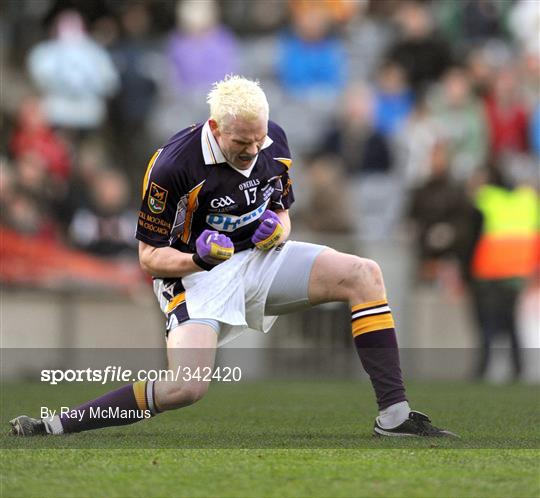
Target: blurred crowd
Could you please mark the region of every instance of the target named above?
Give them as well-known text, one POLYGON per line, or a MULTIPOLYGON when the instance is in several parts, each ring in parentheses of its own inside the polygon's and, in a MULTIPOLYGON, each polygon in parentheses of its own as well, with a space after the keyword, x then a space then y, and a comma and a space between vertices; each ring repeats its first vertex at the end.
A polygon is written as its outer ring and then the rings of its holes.
MULTIPOLYGON (((269 96, 272 117, 286 129, 296 161, 294 174, 301 201, 293 216, 308 229, 352 234, 375 240, 390 238, 409 214, 425 231, 435 215, 427 198, 432 192, 441 206, 436 216, 445 217, 482 182, 485 169, 494 165, 511 172, 518 182, 535 181, 540 153, 540 51, 539 42, 540 10, 534 0, 464 0, 460 1, 356 0, 226 1, 202 0, 21 0, 4 3, 2 20, 4 96, 1 111, 4 118, 1 197, 2 223, 22 232, 63 241, 101 256, 133 253, 133 209, 137 206, 140 177, 153 150, 180 128, 207 118, 205 95, 212 83, 233 72, 259 79, 269 96)), ((420 245, 429 245, 429 237, 424 236, 420 245)))
POLYGON ((475 281, 476 308, 488 343, 490 311, 515 300, 522 283, 533 270, 529 250, 507 244, 504 255, 528 251, 512 271, 501 274, 496 262, 479 260, 494 249, 477 252, 480 244, 489 244, 492 232, 514 235, 516 223, 522 228, 520 235, 533 239, 538 230, 538 184, 540 172, 540 8, 537 0, 220 0, 9 0, 1 5, 2 59, 2 151, 0 177, 0 224, 18 233, 83 250, 98 257, 136 258, 135 218, 142 175, 153 151, 179 129, 207 118, 206 94, 212 83, 233 72, 259 80, 268 95, 272 118, 286 129, 295 160, 292 172, 298 201, 292 214, 295 225, 316 232, 350 235, 362 240, 389 241, 399 233, 414 233, 418 281, 448 280, 475 281), (493 297, 484 285, 494 280, 512 283, 493 297), (500 213, 513 213, 505 227, 500 213))
POLYGON ((491 167, 501 169, 515 182, 533 185, 538 176, 540 149, 540 7, 532 0, 446 0, 428 1, 388 0, 296 0, 272 2, 261 0, 135 0, 21 0, 4 3, 2 20, 4 97, 1 110, 6 126, 2 130, 1 222, 17 231, 64 242, 100 256, 134 254, 133 226, 140 179, 152 151, 180 128, 207 118, 205 95, 212 83, 233 72, 260 80, 269 97, 272 118, 286 129, 296 161, 293 173, 300 201, 293 215, 296 222, 310 230, 351 234, 370 240, 390 239, 409 217, 418 227, 419 256, 428 259, 450 250, 467 215, 465 207, 491 167))

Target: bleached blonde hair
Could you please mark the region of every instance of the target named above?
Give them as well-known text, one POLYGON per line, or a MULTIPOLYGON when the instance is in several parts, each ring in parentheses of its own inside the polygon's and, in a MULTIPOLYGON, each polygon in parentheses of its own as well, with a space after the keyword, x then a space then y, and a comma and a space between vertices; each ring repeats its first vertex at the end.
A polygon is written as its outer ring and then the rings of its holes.
POLYGON ((224 80, 214 83, 212 88, 207 97, 207 102, 210 107, 210 118, 216 121, 219 126, 224 126, 228 119, 241 118, 251 121, 257 120, 262 116, 267 120, 269 115, 269 105, 265 94, 260 86, 258 81, 253 81, 238 75, 227 75, 224 80))

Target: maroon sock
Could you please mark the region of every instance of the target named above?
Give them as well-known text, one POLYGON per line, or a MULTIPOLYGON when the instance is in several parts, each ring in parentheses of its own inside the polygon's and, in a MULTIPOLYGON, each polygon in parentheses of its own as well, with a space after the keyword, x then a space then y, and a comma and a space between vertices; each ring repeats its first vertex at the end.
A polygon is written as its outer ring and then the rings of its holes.
POLYGON ((151 417, 159 412, 154 401, 154 382, 146 381, 141 381, 120 388, 105 394, 93 400, 71 409, 68 413, 60 414, 60 420, 65 433, 73 433, 112 426, 125 425, 131 424, 151 417))
POLYGON ((399 353, 392 315, 386 300, 379 300, 352 306, 352 331, 355 345, 363 367, 369 376, 375 393, 379 409, 382 410, 396 403, 407 400, 400 366, 399 353))

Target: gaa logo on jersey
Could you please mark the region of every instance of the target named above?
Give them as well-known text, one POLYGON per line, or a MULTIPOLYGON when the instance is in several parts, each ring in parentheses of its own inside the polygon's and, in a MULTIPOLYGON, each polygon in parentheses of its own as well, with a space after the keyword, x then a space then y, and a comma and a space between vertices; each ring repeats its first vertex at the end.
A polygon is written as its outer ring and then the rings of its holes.
POLYGON ((153 182, 151 182, 150 190, 148 200, 148 205, 153 214, 157 214, 162 213, 165 209, 168 191, 160 186, 153 182))
POLYGON ((211 200, 210 205, 214 209, 218 208, 222 208, 230 206, 235 203, 233 199, 232 199, 228 196, 224 196, 226 197, 215 198, 211 200))

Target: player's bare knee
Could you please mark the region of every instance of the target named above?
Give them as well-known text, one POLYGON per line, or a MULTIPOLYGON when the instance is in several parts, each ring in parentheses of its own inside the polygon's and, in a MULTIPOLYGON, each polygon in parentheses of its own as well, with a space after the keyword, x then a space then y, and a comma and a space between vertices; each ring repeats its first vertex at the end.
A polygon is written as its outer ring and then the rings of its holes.
POLYGON ((382 273, 378 264, 374 260, 329 250, 322 254, 319 261, 319 265, 314 268, 310 282, 310 300, 312 304, 317 304, 334 301, 348 302, 352 305, 369 301, 382 299, 385 294, 382 273))
POLYGON ((202 381, 198 381, 194 382, 191 382, 183 386, 181 393, 181 398, 184 406, 193 404, 200 400, 204 397, 208 390, 209 383, 202 381))
POLYGON ((379 299, 383 297, 385 293, 382 271, 378 263, 370 259, 353 256, 350 261, 349 268, 349 276, 346 280, 348 288, 349 301, 353 304, 366 301, 379 299))
POLYGON ((199 381, 193 381, 185 383, 170 383, 165 389, 163 393, 164 400, 162 400, 165 409, 170 409, 179 408, 191 405, 202 399, 208 390, 209 382, 199 381))

